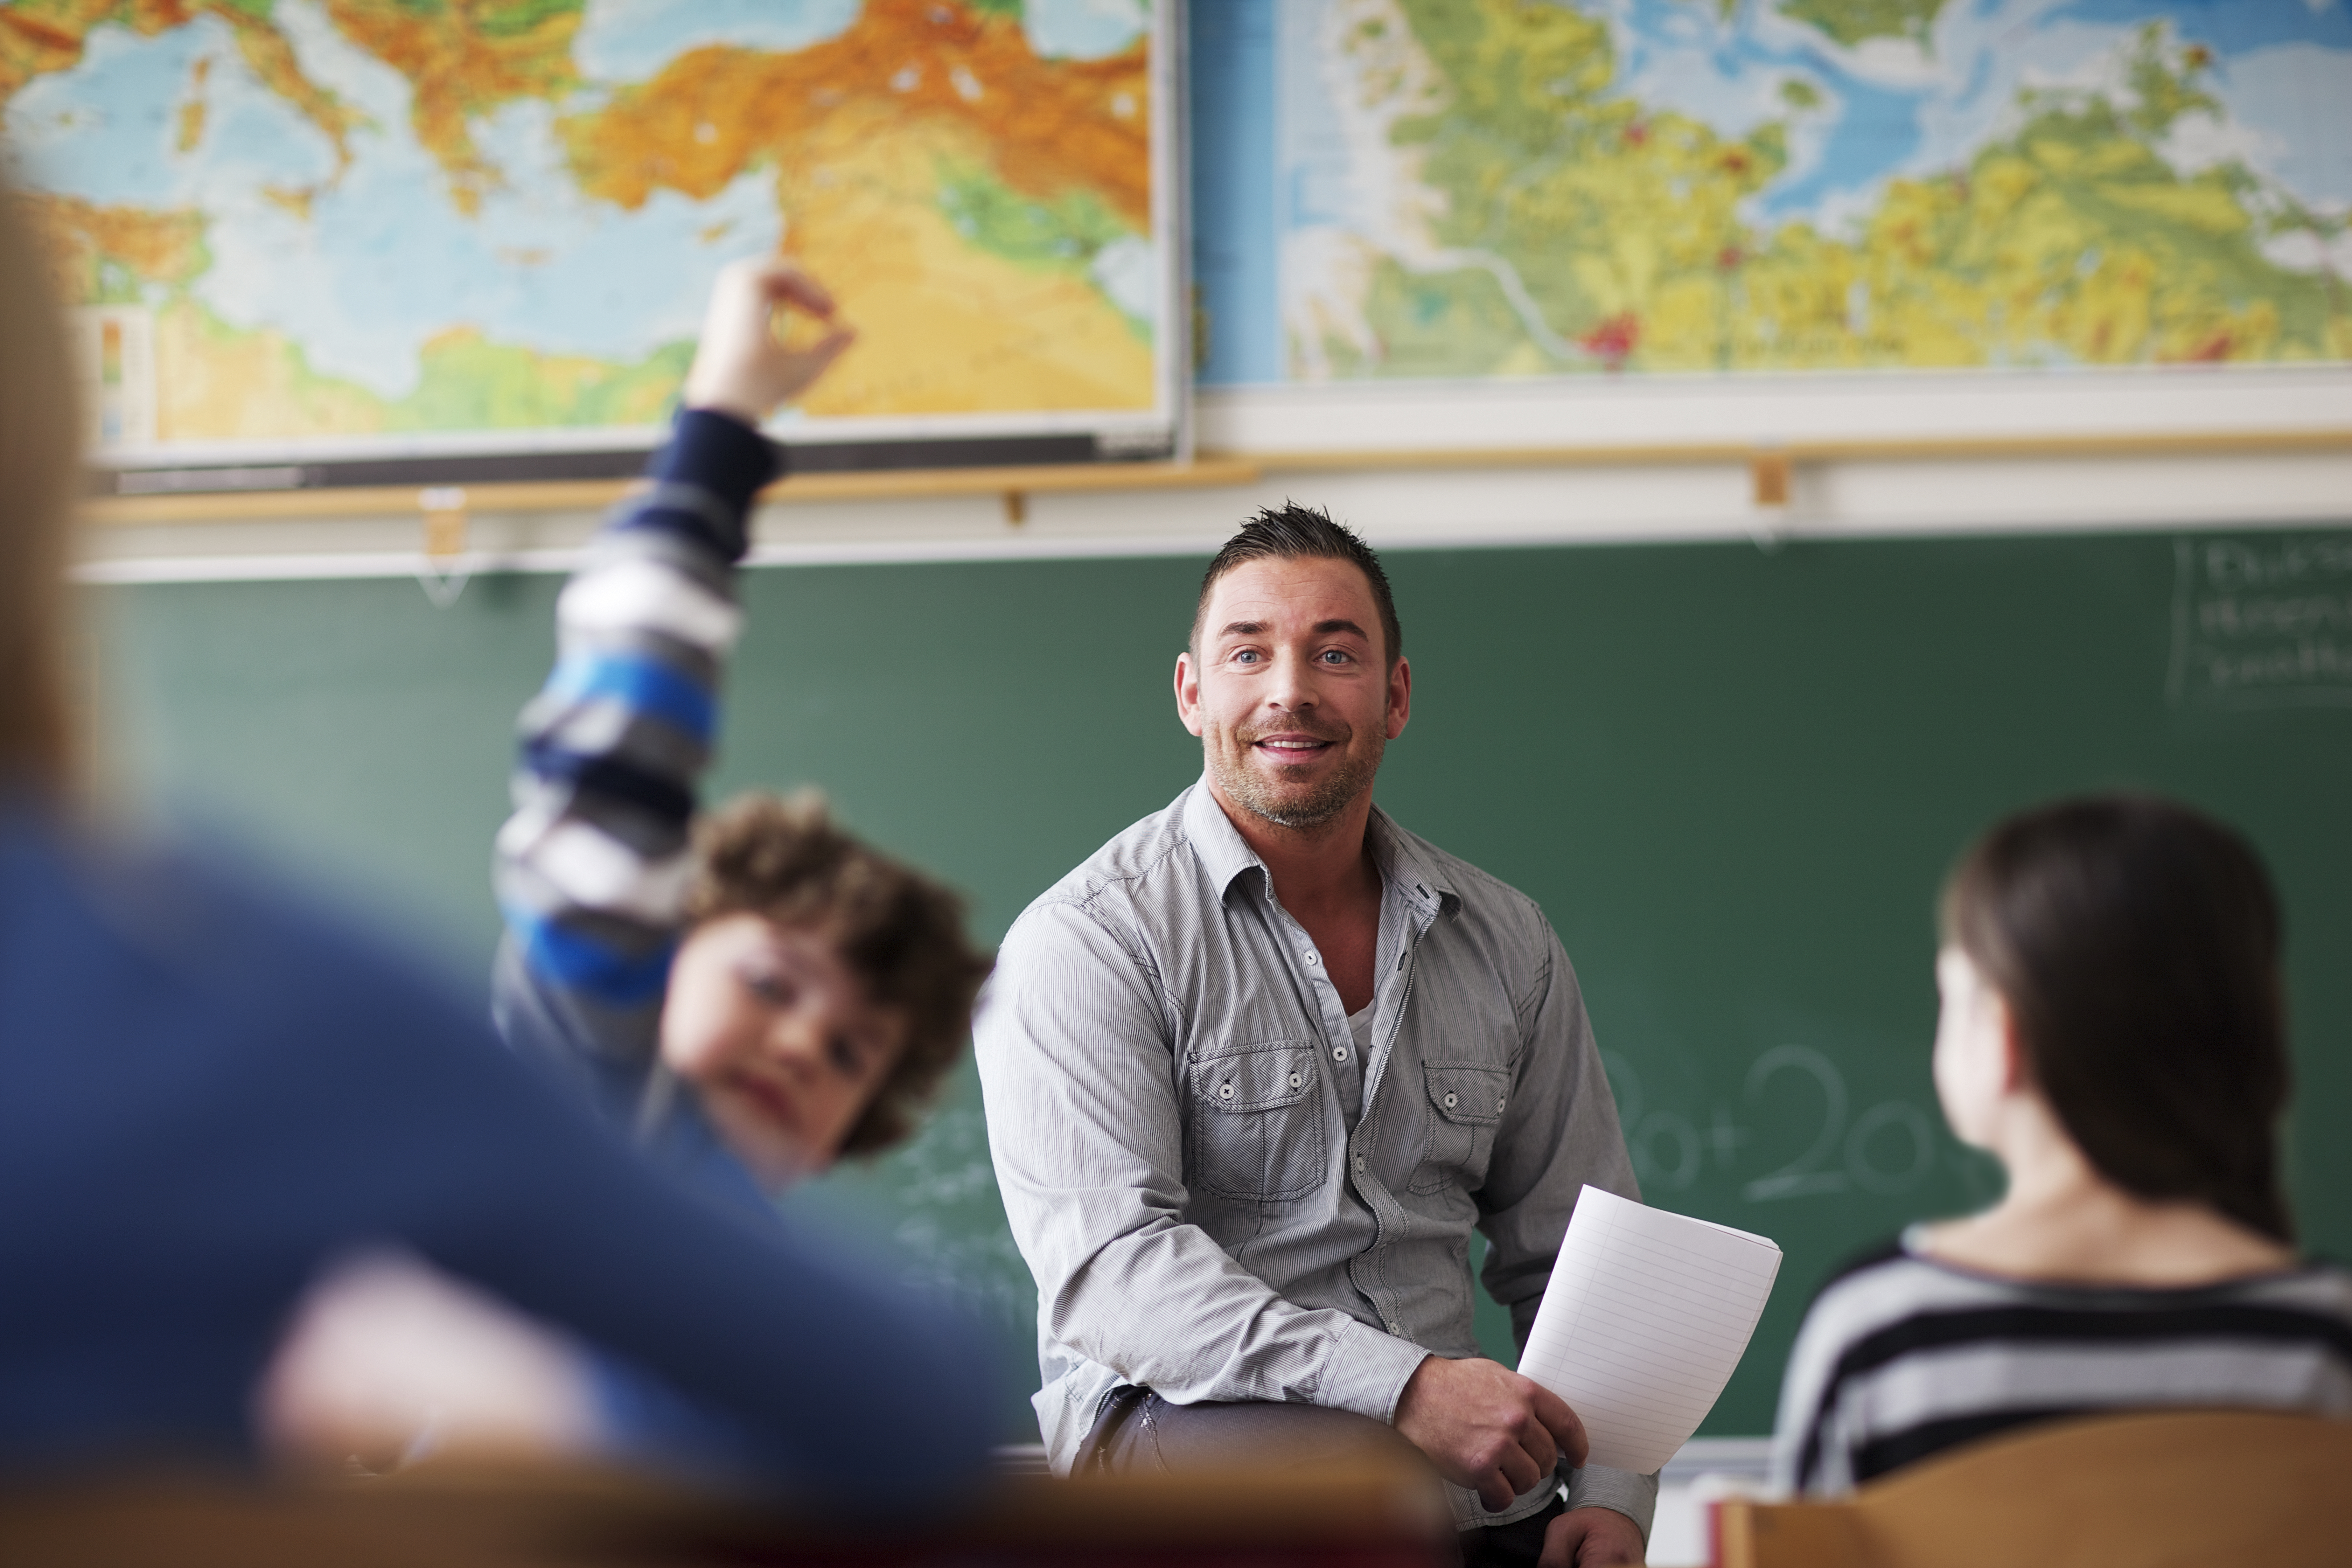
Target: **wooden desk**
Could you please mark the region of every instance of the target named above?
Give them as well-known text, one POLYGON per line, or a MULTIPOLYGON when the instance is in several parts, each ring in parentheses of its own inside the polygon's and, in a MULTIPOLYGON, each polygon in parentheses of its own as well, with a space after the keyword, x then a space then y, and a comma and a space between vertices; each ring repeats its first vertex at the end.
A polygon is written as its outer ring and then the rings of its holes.
POLYGON ((0 1562, 58 1568, 646 1568, 762 1564, 964 1568, 1185 1568, 1192 1564, 1247 1564, 1249 1568, 1439 1568, 1452 1552, 1452 1524, 1427 1478, 1358 1466, 1345 1472, 1219 1473, 1072 1482, 1011 1475, 931 1519, 921 1519, 884 1485, 814 1515, 613 1471, 425 1466, 397 1477, 296 1485, 186 1471, 107 1477, 0 1491, 0 1562))

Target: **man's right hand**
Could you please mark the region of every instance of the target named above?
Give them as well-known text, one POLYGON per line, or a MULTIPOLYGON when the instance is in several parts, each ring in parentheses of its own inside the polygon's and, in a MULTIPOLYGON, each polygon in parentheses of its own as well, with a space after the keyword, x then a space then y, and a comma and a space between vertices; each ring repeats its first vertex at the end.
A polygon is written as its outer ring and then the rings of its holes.
POLYGON ((1497 1510, 1554 1472, 1558 1458, 1565 1453, 1572 1468, 1583 1465, 1590 1447, 1580 1419, 1562 1399, 1528 1379, 1486 1359, 1451 1360, 1432 1355, 1424 1359, 1406 1384, 1396 1408, 1394 1427, 1424 1452, 1446 1479, 1475 1489, 1488 1510, 1497 1510))

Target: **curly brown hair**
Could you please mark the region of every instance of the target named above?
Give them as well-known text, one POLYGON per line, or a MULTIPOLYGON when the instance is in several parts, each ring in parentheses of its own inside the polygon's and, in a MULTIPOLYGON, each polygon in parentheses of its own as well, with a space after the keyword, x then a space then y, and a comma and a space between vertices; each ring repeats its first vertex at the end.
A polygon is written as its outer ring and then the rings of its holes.
POLYGON ((877 1004, 904 1011, 909 1032, 898 1058, 844 1140, 840 1154, 873 1156, 907 1140, 969 1039, 972 1007, 994 961, 966 939, 963 900, 947 888, 860 842, 834 823, 823 795, 805 790, 787 798, 760 792, 739 796, 698 823, 694 837, 694 871, 685 904, 688 925, 746 911, 782 926, 815 931, 832 942, 877 1004))

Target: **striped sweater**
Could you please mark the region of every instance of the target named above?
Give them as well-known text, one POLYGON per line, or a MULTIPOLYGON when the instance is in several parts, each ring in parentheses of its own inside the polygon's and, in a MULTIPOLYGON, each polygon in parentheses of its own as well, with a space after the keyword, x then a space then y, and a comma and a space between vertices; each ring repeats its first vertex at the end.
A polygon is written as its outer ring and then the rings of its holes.
POLYGON ((1801 1328, 1784 1376, 1774 1444, 1774 1479, 1784 1491, 1835 1495, 1959 1444, 2051 1418, 2138 1409, 2231 1407, 2296 1411, 2352 1419, 2352 1273, 2317 1263, 2278 1274, 2189 1289, 2090 1288, 2041 1284, 1976 1273, 1923 1257, 1912 1232, 1901 1243, 1847 1268, 1819 1292, 1801 1328))
POLYGON ((679 934, 698 785, 713 755, 720 673, 740 626, 732 574, 747 545, 747 512, 758 489, 778 471, 776 450, 748 426, 720 414, 688 410, 649 467, 650 482, 621 501, 558 602, 558 658, 545 687, 522 710, 512 814, 496 838, 495 886, 507 929, 494 978, 493 1016, 509 1045, 582 1081, 609 1113, 653 1132, 667 1163, 701 1166, 735 1197, 750 1196, 747 1175, 722 1153, 690 1105, 655 1118, 671 1100, 656 1063, 661 1006, 679 934))

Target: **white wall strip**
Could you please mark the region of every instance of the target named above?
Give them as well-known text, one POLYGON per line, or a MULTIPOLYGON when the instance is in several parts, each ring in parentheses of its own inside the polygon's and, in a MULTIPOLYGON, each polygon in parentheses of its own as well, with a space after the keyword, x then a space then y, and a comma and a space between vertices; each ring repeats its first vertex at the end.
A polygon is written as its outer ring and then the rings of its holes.
MULTIPOLYGON (((2119 457, 2011 460, 1844 460, 1799 465, 1789 508, 1768 512, 1752 505, 1748 470, 1740 463, 1558 468, 1345 469, 1270 472, 1250 484, 1209 489, 1034 495, 1024 526, 1009 527, 993 496, 763 508, 749 563, 762 567, 943 563, 1175 556, 1204 561, 1253 510, 1291 498, 1326 507, 1382 550, 1940 537, 2024 532, 2352 527, 2352 451, 2270 455, 2119 457)), ((597 519, 585 513, 474 520, 474 551, 453 560, 427 562, 415 519, 91 529, 83 537, 95 554, 75 568, 75 580, 94 584, 425 577, 451 586, 474 574, 571 572, 597 519)))
POLYGON ((1782 374, 1675 374, 1429 383, 1377 381, 1201 389, 1195 399, 1196 437, 1204 448, 1244 456, 1288 450, 1362 451, 1659 443, 1765 445, 1917 439, 2058 438, 2344 428, 2352 419, 2352 372, 2341 366, 2181 365, 2107 371, 1990 373, 1830 372, 1782 374))
MULTIPOLYGON (((93 584, 400 578, 428 573, 458 576, 500 574, 567 574, 577 566, 583 552, 574 548, 500 552, 474 552, 446 560, 429 560, 421 552, 333 552, 121 558, 82 562, 72 570, 73 581, 93 584)), ((1217 542, 1192 536, 1140 539, 1097 538, 974 540, 914 540, 757 545, 743 563, 753 567, 925 563, 1013 560, 1059 560, 1128 556, 1209 555, 1217 542)))

